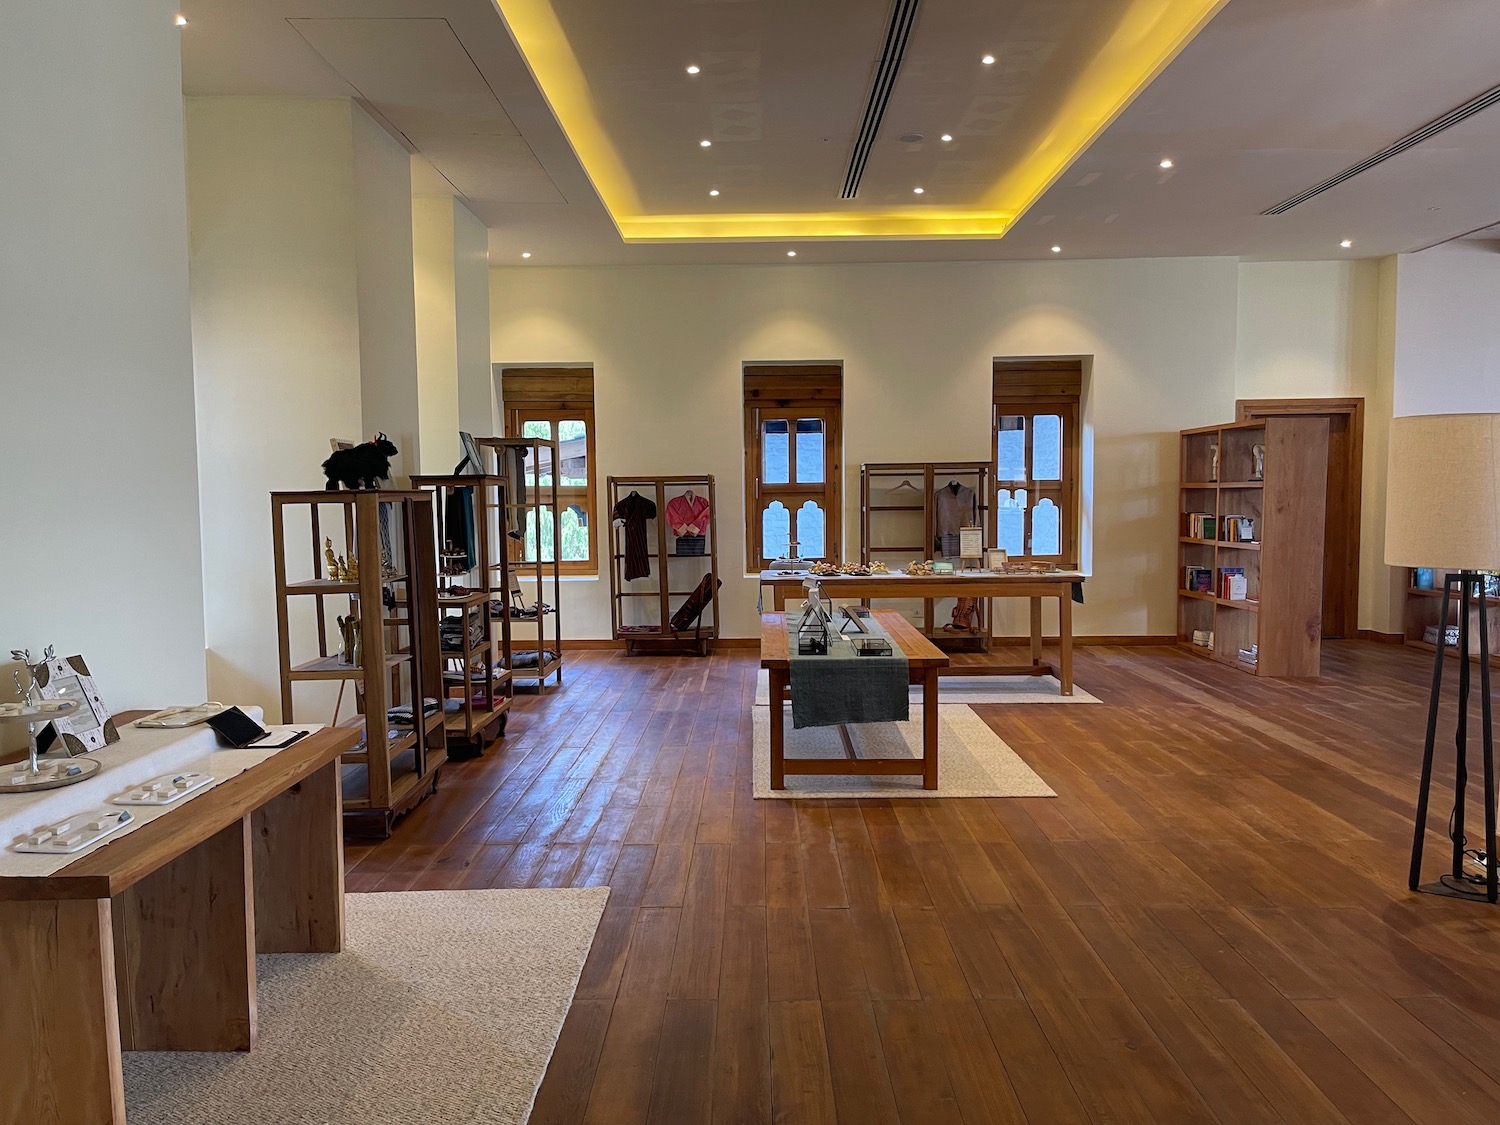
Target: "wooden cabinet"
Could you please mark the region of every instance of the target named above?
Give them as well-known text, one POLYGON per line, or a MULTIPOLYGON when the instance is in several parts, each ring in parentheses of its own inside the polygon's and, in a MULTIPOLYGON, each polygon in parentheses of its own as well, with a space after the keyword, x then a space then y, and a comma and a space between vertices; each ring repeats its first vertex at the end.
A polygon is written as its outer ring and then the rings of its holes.
POLYGON ((435 539, 431 495, 423 491, 363 490, 271 493, 282 722, 321 721, 359 732, 361 742, 342 756, 345 827, 387 836, 397 816, 410 809, 436 788, 438 770, 446 760, 437 610, 435 539), (345 653, 338 617, 354 619, 359 643, 358 654, 345 653), (352 578, 330 575, 325 553, 330 550, 358 569, 352 578), (436 704, 429 714, 423 700, 436 704), (316 682, 328 681, 318 693, 316 682))
POLYGON ((1266 677, 1311 678, 1319 675, 1321 636, 1328 431, 1327 418, 1288 417, 1182 431, 1179 497, 1178 640, 1189 649, 1266 677), (1243 576, 1244 591, 1230 590, 1230 577, 1243 576), (1208 589, 1196 588, 1205 572, 1208 589))

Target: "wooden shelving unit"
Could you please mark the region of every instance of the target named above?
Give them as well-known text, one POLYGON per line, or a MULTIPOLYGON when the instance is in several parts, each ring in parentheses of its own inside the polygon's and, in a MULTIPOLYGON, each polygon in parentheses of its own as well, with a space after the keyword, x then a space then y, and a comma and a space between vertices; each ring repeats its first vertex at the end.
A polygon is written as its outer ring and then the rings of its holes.
POLYGON ((474 639, 470 628, 463 628, 459 647, 442 649, 445 709, 457 701, 461 706, 445 713, 450 757, 458 757, 460 745, 473 754, 481 752, 486 744, 504 734, 513 698, 510 669, 510 616, 502 610, 508 602, 510 586, 508 552, 502 540, 501 522, 507 496, 504 479, 491 475, 413 475, 412 486, 431 493, 438 508, 438 559, 468 550, 454 539, 458 529, 449 527, 449 505, 465 504, 474 531, 472 566, 439 579, 437 603, 440 619, 457 618, 478 624, 478 640, 474 639), (503 607, 499 614, 491 613, 492 602, 503 607), (461 587, 464 593, 450 593, 452 587, 461 587))
POLYGON ((1312 678, 1319 676, 1323 577, 1323 544, 1329 424, 1325 417, 1281 417, 1182 431, 1177 575, 1179 643, 1190 650, 1263 677, 1312 678), (1220 576, 1225 568, 1243 568, 1248 588, 1246 599, 1232 600, 1220 595, 1220 576), (1226 519, 1236 516, 1253 519, 1256 538, 1249 542, 1224 540, 1226 519), (1213 581, 1210 593, 1185 588, 1188 567, 1207 568, 1213 581), (1192 515, 1212 516, 1216 538, 1191 535, 1192 515), (1264 446, 1263 479, 1254 479, 1255 446, 1264 446), (1212 649, 1191 643, 1196 631, 1213 634, 1212 649), (1240 652, 1254 648, 1258 657, 1251 663, 1240 652), (1214 479, 1214 447, 1218 448, 1218 479, 1214 479))
POLYGON ((542 438, 480 438, 475 441, 494 458, 486 471, 503 482, 505 497, 498 508, 500 532, 506 543, 506 558, 490 564, 492 573, 506 567, 507 582, 511 576, 534 579, 536 616, 518 617, 508 591, 501 600, 507 614, 510 644, 504 657, 514 690, 525 684, 539 695, 562 686, 563 657, 560 620, 561 580, 560 546, 562 533, 556 468, 560 463, 558 442, 542 438), (528 525, 534 526, 537 542, 536 559, 525 559, 524 533, 528 525), (553 559, 543 559, 542 528, 549 522, 552 528, 553 559), (517 665, 529 653, 536 659, 517 665), (535 648, 524 647, 535 637, 535 648), (520 453, 524 468, 516 461, 520 453))
POLYGON ((608 540, 613 638, 625 642, 628 654, 687 650, 706 657, 720 632, 716 527, 717 507, 714 478, 710 474, 665 476, 609 477, 607 481, 607 513, 612 514, 617 504, 632 492, 642 492, 656 505, 656 515, 647 528, 652 574, 629 582, 624 577, 624 531, 610 519, 608 540), (708 525, 700 554, 683 551, 666 518, 667 503, 690 492, 706 499, 709 506, 708 525), (690 630, 676 631, 670 619, 707 575, 710 580, 712 596, 690 630))
POLYGON ((436 789, 438 771, 447 758, 443 709, 424 715, 423 699, 442 700, 433 511, 427 491, 286 491, 271 494, 282 714, 282 723, 296 722, 296 684, 316 681, 341 682, 334 714, 343 703, 345 685, 353 684, 353 715, 339 720, 337 726, 362 731, 362 742, 343 757, 343 801, 346 829, 388 837, 395 819, 436 789), (362 653, 359 666, 340 662, 337 615, 357 615, 362 653), (324 539, 332 539, 334 552, 357 563, 358 581, 337 581, 326 577, 324 539), (294 660, 294 628, 301 648, 307 648, 308 609, 317 655, 294 660), (387 719, 388 710, 408 705, 415 720, 408 728, 387 719))
MULTIPOLYGON (((913 561, 937 558, 935 492, 955 481, 974 490, 985 547, 995 544, 992 507, 994 467, 984 461, 956 461, 952 462, 871 463, 860 466, 860 561, 866 565, 879 561, 896 571, 913 561)), ((946 632, 935 599, 922 599, 922 617, 914 623, 932 641, 945 649, 989 653, 993 642, 993 616, 989 599, 978 600, 979 628, 972 632, 946 632)))
MULTIPOLYGON (((1434 568, 1434 588, 1427 589, 1415 587, 1415 570, 1408 567, 1403 627, 1405 645, 1430 653, 1435 651, 1436 645, 1424 639, 1427 627, 1439 625, 1443 617, 1442 602, 1445 579, 1450 571, 1434 568)), ((1500 667, 1500 597, 1487 596, 1485 600, 1489 631, 1488 645, 1492 667, 1500 667)), ((1479 661, 1478 605, 1470 609, 1470 660, 1479 661)), ((1459 624, 1461 608, 1456 591, 1446 624, 1459 624)))

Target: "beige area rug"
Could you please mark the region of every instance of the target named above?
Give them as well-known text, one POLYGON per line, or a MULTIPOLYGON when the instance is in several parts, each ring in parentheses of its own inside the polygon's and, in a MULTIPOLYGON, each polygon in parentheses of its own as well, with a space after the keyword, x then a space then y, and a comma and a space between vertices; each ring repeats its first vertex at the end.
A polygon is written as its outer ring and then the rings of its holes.
POLYGON ((564 1021, 608 895, 608 888, 377 893, 347 896, 348 945, 337 955, 275 955, 259 957, 259 1040, 253 1052, 236 1054, 128 1052, 123 1058, 130 1125, 518 1125, 526 1121, 564 1021))
MULTIPOLYGON (((923 788, 920 776, 874 776, 788 775, 784 790, 770 789, 770 707, 753 709, 753 796, 759 799, 870 798, 1056 797, 1055 792, 967 705, 939 705, 939 789, 930 791, 923 788)), ((858 757, 921 757, 923 708, 913 705, 907 722, 850 725, 848 729, 858 757)), ((794 730, 788 709, 785 716, 788 758, 844 758, 846 754, 837 727, 794 730)))
MULTIPOLYGON (((1059 679, 1053 676, 959 676, 940 678, 939 695, 941 704, 1097 704, 1101 701, 1075 684, 1073 696, 1063 696, 1059 679)), ((769 706, 770 699, 768 670, 760 669, 758 674, 754 704, 758 706, 769 706)), ((923 688, 919 685, 911 685, 910 700, 913 704, 921 704, 923 688)))

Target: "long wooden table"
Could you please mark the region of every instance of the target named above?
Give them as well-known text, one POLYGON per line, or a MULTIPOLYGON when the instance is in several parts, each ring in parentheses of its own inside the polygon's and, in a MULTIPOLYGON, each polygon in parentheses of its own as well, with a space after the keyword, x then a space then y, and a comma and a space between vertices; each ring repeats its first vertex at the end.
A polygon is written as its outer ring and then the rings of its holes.
MULTIPOLYGON (((1057 675, 1065 697, 1073 694, 1072 598, 1075 587, 1081 585, 1086 577, 1079 572, 1059 572, 1051 574, 1007 574, 986 572, 965 577, 954 575, 909 576, 904 574, 818 577, 819 584, 830 597, 848 600, 954 598, 1025 598, 1030 600, 1030 664, 1005 664, 973 661, 948 666, 945 675, 1057 675), (1059 616, 1059 658, 1056 666, 1043 660, 1042 601, 1048 598, 1057 599, 1059 616)), ((788 603, 801 601, 806 574, 785 575, 772 571, 762 571, 759 581, 772 589, 774 609, 782 612, 788 603)))
POLYGON ((770 705, 771 788, 785 789, 785 775, 921 775, 924 789, 935 790, 938 786, 938 670, 949 665, 949 657, 936 647, 901 615, 893 611, 874 611, 872 616, 890 635, 894 644, 907 656, 910 683, 923 685, 923 757, 919 759, 863 759, 856 757, 846 731, 841 730, 847 756, 843 759, 785 759, 785 710, 790 684, 790 640, 783 613, 762 614, 761 639, 761 667, 768 670, 770 705))
POLYGON ((0 1081, 0 1122, 30 1125, 126 1125, 121 1050, 249 1051, 256 1039, 256 952, 337 952, 344 944, 344 885, 339 756, 357 742, 354 730, 333 728, 314 734, 46 877, 0 877, 0 1053, 7 1071, 0 1081))

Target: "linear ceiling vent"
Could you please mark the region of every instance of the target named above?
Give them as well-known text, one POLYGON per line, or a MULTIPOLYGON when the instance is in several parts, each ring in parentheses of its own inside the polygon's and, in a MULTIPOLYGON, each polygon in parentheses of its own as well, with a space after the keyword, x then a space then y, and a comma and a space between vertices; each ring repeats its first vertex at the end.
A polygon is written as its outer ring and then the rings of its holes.
POLYGON ((885 112, 893 92, 921 0, 895 0, 866 108, 851 155, 841 196, 844 200, 856 198, 869 157, 885 112))
POLYGON ((1263 212, 1266 216, 1279 215, 1333 188, 1460 123, 1480 112, 1500 102, 1500 86, 1496 86, 1444 114, 1401 138, 1389 146, 1367 157, 1338 174, 1263 212))

